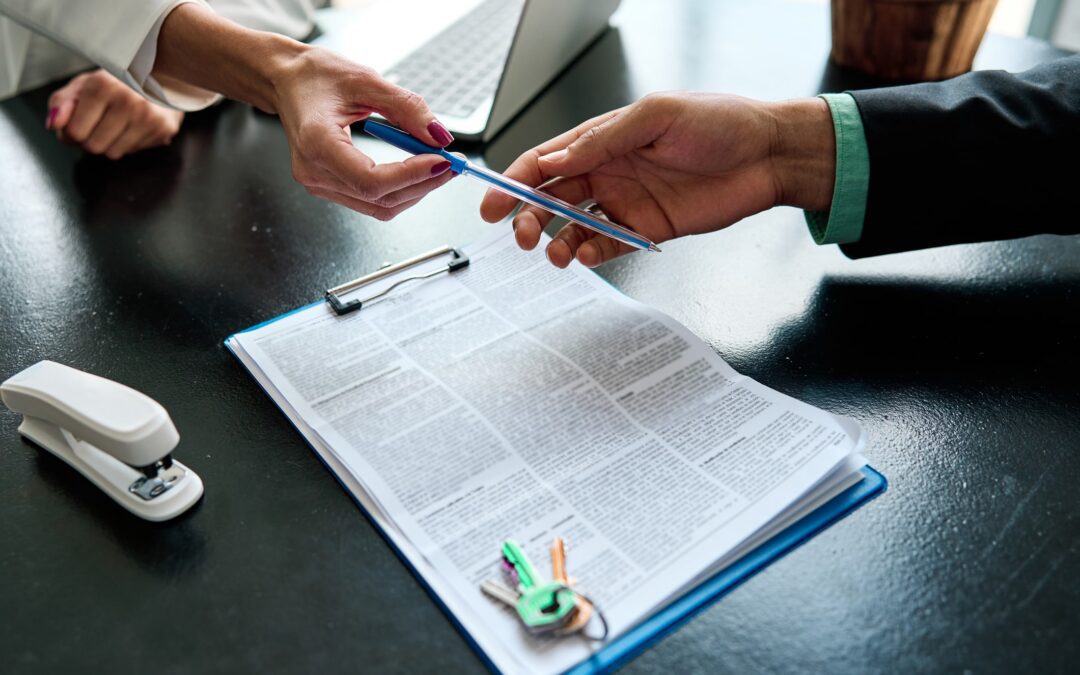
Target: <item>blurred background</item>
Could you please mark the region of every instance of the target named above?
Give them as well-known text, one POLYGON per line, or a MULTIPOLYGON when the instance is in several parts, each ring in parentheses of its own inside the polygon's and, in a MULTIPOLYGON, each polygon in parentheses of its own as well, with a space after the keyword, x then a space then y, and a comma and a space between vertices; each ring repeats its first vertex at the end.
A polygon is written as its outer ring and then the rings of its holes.
MULTIPOLYGON (((990 24, 989 31, 1014 37, 1032 36, 1048 40, 1057 47, 1074 51, 1080 51, 1080 0, 999 0, 990 24)), ((375 3, 383 0, 331 0, 320 4, 328 4, 335 7, 347 7, 375 3)), ((804 0, 809 4, 828 4, 829 0, 804 0)))

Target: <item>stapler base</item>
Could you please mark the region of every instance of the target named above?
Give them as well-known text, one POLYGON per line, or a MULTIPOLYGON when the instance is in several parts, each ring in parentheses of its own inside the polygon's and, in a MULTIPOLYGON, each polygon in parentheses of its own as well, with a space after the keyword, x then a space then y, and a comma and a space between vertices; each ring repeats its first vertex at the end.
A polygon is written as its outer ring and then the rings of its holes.
POLYGON ((95 447, 72 436, 68 431, 41 419, 25 416, 18 430, 22 436, 55 455, 81 473, 127 510, 140 517, 152 521, 163 521, 176 517, 194 505, 204 493, 203 484, 199 476, 176 460, 172 461, 174 476, 180 474, 167 488, 153 495, 145 491, 146 476, 141 472, 95 447))

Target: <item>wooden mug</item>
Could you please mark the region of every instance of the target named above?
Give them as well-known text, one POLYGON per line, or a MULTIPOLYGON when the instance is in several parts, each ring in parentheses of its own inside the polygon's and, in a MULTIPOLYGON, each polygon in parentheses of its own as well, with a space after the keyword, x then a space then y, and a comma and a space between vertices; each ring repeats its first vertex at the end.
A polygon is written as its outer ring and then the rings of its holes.
POLYGON ((855 69, 883 79, 908 82, 946 79, 969 71, 998 0, 831 0, 832 44, 831 59, 839 65, 855 69))

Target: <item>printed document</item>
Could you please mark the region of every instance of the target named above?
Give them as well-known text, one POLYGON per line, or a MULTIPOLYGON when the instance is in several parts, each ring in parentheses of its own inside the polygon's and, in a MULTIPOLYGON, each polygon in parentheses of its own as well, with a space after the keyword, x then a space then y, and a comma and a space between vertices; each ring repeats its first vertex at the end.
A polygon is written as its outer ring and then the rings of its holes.
MULTIPOLYGON (((463 270, 407 282, 357 312, 339 316, 322 302, 230 338, 229 346, 436 593, 494 665, 504 672, 558 673, 578 664, 601 646, 579 637, 530 638, 510 608, 480 593, 479 582, 500 577, 500 545, 510 537, 521 543, 540 572, 550 579, 549 546, 556 535, 566 539, 569 576, 604 611, 614 638, 861 478, 863 436, 855 424, 777 392, 739 374, 676 320, 624 296, 577 262, 564 271, 549 264, 541 252, 521 252, 504 224, 466 250, 472 263, 463 270)), ((436 260, 356 292, 361 297, 446 263, 436 260)))

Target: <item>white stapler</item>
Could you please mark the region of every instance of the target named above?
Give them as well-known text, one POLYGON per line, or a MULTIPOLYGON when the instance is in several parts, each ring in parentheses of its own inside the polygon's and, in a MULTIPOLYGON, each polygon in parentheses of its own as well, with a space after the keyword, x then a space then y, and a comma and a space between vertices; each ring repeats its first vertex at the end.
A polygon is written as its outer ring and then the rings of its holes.
POLYGON ((160 521, 175 517, 192 506, 203 495, 203 484, 199 476, 169 455, 179 441, 179 435, 166 410, 158 403, 142 393, 113 381, 46 360, 29 367, 0 384, 0 397, 9 409, 25 416, 19 428, 20 434, 57 456, 79 471, 126 509, 147 520, 160 521))

